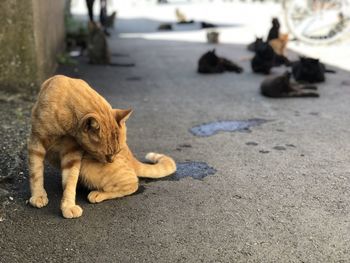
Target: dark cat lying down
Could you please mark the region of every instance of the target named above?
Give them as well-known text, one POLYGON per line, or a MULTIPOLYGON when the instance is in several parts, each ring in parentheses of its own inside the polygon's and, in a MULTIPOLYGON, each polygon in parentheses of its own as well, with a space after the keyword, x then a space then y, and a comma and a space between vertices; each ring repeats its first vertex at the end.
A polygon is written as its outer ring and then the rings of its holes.
POLYGON ((213 51, 209 51, 202 55, 198 62, 198 73, 202 73, 206 74, 213 73, 222 73, 226 71, 239 73, 243 72, 243 68, 239 66, 231 61, 227 59, 222 57, 218 57, 215 53, 215 49, 211 50, 213 51))
POLYGON ((317 87, 312 85, 303 85, 295 83, 290 82, 291 73, 287 71, 283 74, 278 76, 268 77, 261 83, 260 90, 261 94, 267 97, 276 98, 304 97, 319 97, 319 94, 317 92, 317 87))
POLYGON ((264 42, 260 43, 259 42, 256 46, 255 55, 251 61, 251 65, 253 72, 257 73, 268 74, 269 74, 272 67, 284 65, 290 65, 290 61, 285 56, 276 54, 273 49, 268 43, 264 42))
POLYGON ((335 73, 335 71, 326 69, 325 65, 322 63, 317 59, 310 58, 304 57, 300 57, 300 60, 292 63, 292 74, 296 81, 302 81, 310 83, 324 82, 325 80, 325 73, 335 73))

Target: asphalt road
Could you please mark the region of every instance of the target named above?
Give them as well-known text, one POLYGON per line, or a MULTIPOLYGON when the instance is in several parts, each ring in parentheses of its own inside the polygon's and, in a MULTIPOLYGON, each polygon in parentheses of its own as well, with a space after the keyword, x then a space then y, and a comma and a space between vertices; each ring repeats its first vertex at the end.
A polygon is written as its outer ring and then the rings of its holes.
MULTIPOLYGON (((58 72, 85 79, 104 96, 114 107, 135 109, 128 122, 128 139, 130 147, 140 159, 149 151, 165 153, 173 157, 178 163, 191 162, 204 162, 217 171, 201 180, 188 177, 175 181, 142 181, 142 191, 135 195, 98 204, 89 204, 86 198, 88 191, 79 188, 77 201, 84 210, 82 218, 72 220, 63 219, 59 209, 61 186, 58 172, 47 167, 45 181, 50 202, 46 208, 35 209, 25 204, 29 197, 27 180, 19 184, 8 201, 0 226, 0 263, 26 262, 350 262, 350 191, 349 158, 350 142, 349 73, 338 69, 337 74, 327 75, 327 83, 319 85, 321 97, 317 99, 268 99, 261 96, 257 90, 264 77, 251 73, 248 60, 240 61, 245 70, 243 74, 227 73, 219 75, 204 76, 196 73, 197 60, 202 53, 213 47, 199 43, 134 39, 119 39, 113 36, 110 41, 112 52, 120 54, 112 58, 117 62, 135 62, 135 67, 116 67, 90 66, 83 59, 76 68, 61 68, 58 72), (221 132, 209 137, 195 137, 188 129, 200 124, 221 120, 245 120, 254 118, 266 119, 270 121, 251 128, 251 132, 221 132)), ((242 45, 217 45, 217 53, 237 61, 250 55, 242 45)), ((26 165, 24 161, 20 169, 27 176, 26 165)), ((285 69, 276 69, 275 74, 285 69)))

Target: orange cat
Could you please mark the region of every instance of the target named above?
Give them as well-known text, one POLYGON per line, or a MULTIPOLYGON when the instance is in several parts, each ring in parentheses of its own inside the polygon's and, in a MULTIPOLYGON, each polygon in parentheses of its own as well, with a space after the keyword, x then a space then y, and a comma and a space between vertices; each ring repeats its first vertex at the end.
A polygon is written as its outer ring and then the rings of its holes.
POLYGON ((273 39, 269 41, 270 46, 272 47, 276 54, 285 56, 286 54, 285 55, 286 46, 288 42, 288 34, 279 34, 279 36, 277 39, 273 39))
MULTIPOLYGON (((119 139, 120 151, 112 163, 101 163, 92 158, 89 154, 85 154, 82 161, 80 175, 80 179, 82 183, 92 190, 88 196, 88 200, 92 203, 98 203, 106 200, 125 196, 134 193, 138 188, 138 177, 157 178, 168 176, 176 171, 176 165, 173 159, 165 155, 156 153, 148 153, 145 158, 155 164, 145 164, 140 162, 134 157, 127 144, 127 134, 126 121, 131 114, 131 110, 125 110, 115 109, 114 111, 116 118, 116 122, 119 127, 119 139)), ((57 154, 62 146, 62 144, 56 144, 48 154, 48 160, 53 164, 58 164, 59 157, 57 154)))
POLYGON ((62 196, 61 207, 62 213, 65 218, 81 217, 82 209, 75 202, 75 194, 81 163, 83 152, 87 152, 94 158, 101 162, 112 162, 116 154, 120 149, 118 145, 118 130, 112 110, 111 106, 95 91, 83 80, 69 78, 64 76, 57 75, 49 79, 43 83, 37 100, 32 110, 32 128, 28 143, 29 170, 31 197, 29 201, 32 206, 40 208, 48 204, 47 194, 44 188, 44 179, 43 175, 44 165, 44 160, 47 152, 57 144, 61 145, 58 155, 60 156, 60 165, 62 172, 63 198, 62 196))

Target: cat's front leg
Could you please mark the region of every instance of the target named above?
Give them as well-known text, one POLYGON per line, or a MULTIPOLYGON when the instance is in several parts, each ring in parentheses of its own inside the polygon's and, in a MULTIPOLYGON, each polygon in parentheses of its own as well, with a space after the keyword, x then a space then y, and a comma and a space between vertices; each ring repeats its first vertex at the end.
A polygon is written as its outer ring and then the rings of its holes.
POLYGON ((29 203, 33 206, 39 208, 46 206, 48 202, 47 194, 44 188, 44 161, 46 153, 44 146, 40 143, 39 139, 31 135, 31 136, 28 142, 28 149, 29 171, 29 178, 31 194, 31 198, 29 199, 29 203))
POLYGON ((71 145, 61 152, 61 164, 62 176, 63 196, 61 202, 61 209, 63 217, 68 218, 76 218, 81 216, 83 211, 82 208, 75 203, 76 195, 76 189, 79 175, 80 171, 82 156, 83 154, 78 144, 71 145))

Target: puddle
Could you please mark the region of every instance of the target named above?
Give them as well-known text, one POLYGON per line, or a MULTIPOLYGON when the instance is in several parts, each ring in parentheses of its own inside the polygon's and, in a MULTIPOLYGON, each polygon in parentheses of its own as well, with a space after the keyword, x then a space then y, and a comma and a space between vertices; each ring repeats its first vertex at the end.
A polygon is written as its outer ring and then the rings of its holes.
POLYGON ((190 129, 191 133, 196 136, 205 137, 213 135, 219 132, 219 131, 236 132, 236 131, 241 132, 250 132, 250 128, 253 127, 258 126, 265 123, 269 121, 270 120, 260 119, 250 119, 246 120, 223 121, 221 121, 213 122, 196 126, 190 129))
POLYGON ((163 178, 155 179, 148 179, 146 178, 144 179, 146 183, 160 180, 165 181, 178 181, 186 177, 192 177, 193 179, 200 180, 210 175, 213 175, 218 171, 214 168, 209 166, 207 163, 203 162, 193 162, 189 161, 187 162, 177 163, 177 171, 172 175, 163 178))

